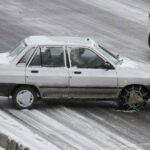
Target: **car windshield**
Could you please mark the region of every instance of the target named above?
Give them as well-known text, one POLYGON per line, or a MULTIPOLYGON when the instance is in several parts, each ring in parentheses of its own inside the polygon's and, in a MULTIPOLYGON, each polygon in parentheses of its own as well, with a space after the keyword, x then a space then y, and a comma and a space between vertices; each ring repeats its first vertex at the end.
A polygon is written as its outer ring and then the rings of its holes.
POLYGON ((15 59, 24 49, 26 46, 27 45, 23 42, 20 43, 20 44, 16 46, 16 48, 11 51, 9 51, 9 56, 11 61, 15 59))
POLYGON ((96 47, 101 53, 103 55, 111 61, 116 64, 120 61, 119 58, 119 56, 112 53, 100 45, 98 44, 96 47))

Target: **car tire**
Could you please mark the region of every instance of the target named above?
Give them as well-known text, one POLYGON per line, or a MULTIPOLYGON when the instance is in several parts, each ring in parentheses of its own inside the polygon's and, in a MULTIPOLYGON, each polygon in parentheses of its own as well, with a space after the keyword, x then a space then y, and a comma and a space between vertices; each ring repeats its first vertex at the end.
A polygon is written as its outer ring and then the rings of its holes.
POLYGON ((33 89, 29 87, 21 87, 16 90, 15 91, 12 98, 13 102, 13 104, 16 108, 21 109, 31 109, 37 101, 37 94, 34 89, 33 89))
POLYGON ((132 110, 139 110, 143 109, 146 105, 148 100, 148 92, 144 87, 140 86, 131 86, 129 87, 128 87, 124 89, 123 90, 120 95, 119 99, 118 100, 118 104, 121 109, 132 110))

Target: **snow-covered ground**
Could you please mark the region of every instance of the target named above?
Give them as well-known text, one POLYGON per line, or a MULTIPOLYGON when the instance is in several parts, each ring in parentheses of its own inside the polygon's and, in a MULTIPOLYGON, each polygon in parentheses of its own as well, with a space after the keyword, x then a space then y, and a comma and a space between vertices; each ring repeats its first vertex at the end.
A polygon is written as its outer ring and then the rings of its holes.
MULTIPOLYGON (((1 53, 11 49, 23 38, 30 35, 58 35, 83 36, 92 37, 98 40, 102 45, 111 50, 122 55, 135 59, 150 62, 150 50, 147 44, 147 22, 150 5, 150 0, 77 0, 46 0, 42 1, 38 0, 4 0, 6 1, 0 0, 0 43, 1 53)), ((124 150, 133 149, 131 150, 145 149, 149 150, 150 144, 150 116, 150 106, 148 105, 146 110, 139 112, 123 112, 117 109, 115 103, 106 102, 94 103, 51 103, 48 105, 42 103, 38 103, 34 110, 26 110, 20 111, 16 110, 10 105, 6 99, 0 99, 0 132, 4 133, 15 139, 19 142, 34 150, 83 150, 90 150, 94 149, 99 150, 103 149, 110 150, 124 150)))
POLYGON ((42 150, 40 149, 46 150, 50 149, 54 150, 58 150, 58 147, 57 147, 49 141, 47 141, 41 137, 34 133, 24 125, 15 120, 6 113, 4 111, 0 111, 0 133, 2 133, 10 137, 10 138, 15 139, 16 142, 22 144, 27 147, 28 147, 33 150, 42 150))

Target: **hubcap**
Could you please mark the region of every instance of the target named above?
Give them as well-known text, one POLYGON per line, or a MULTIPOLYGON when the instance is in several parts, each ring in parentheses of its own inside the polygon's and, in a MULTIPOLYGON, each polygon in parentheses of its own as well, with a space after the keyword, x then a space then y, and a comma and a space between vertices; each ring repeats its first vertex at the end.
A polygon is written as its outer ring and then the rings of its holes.
POLYGON ((130 92, 128 104, 130 105, 128 106, 134 107, 134 106, 142 103, 143 102, 143 98, 140 96, 139 96, 134 90, 130 92))
POLYGON ((22 107, 28 107, 32 104, 34 100, 34 96, 33 95, 30 91, 26 90, 23 90, 21 91, 17 94, 16 99, 17 103, 22 107))

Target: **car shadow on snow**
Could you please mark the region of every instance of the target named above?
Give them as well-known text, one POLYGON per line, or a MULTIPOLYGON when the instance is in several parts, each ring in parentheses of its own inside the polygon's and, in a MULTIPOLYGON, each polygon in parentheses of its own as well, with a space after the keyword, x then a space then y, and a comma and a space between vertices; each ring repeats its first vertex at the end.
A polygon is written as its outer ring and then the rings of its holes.
POLYGON ((45 107, 50 109, 62 107, 66 107, 71 109, 84 110, 96 110, 96 109, 98 110, 103 109, 101 110, 106 110, 119 112, 128 113, 128 112, 131 113, 131 112, 134 113, 142 111, 143 112, 150 112, 150 102, 148 102, 148 103, 144 109, 140 110, 128 110, 120 109, 115 101, 90 101, 76 100, 78 101, 74 100, 70 100, 72 101, 65 100, 53 101, 50 100, 48 101, 41 102, 44 104, 40 104, 42 103, 36 105, 36 109, 44 109, 45 107))
POLYGON ((66 100, 62 100, 54 101, 48 100, 50 101, 44 101, 44 105, 45 104, 49 107, 54 107, 61 106, 73 108, 85 108, 83 109, 92 108, 102 108, 104 109, 117 108, 117 106, 115 102, 109 101, 98 101, 94 100, 93 102, 93 100, 89 101, 81 100, 72 100, 70 101, 66 100))
MULTIPOLYGON (((126 113, 131 112, 140 112, 137 110, 126 110, 120 109, 115 101, 103 101, 93 100, 89 101, 79 100, 68 100, 62 99, 64 100, 54 100, 40 101, 32 108, 35 109, 39 110, 48 109, 56 109, 60 107, 66 107, 72 109, 79 110, 98 110, 113 111, 126 113)), ((0 108, 3 109, 15 109, 12 104, 12 101, 7 99, 4 99, 0 100, 0 108)), ((144 109, 139 111, 145 112, 149 112, 150 114, 150 102, 148 102, 148 103, 144 109)))

